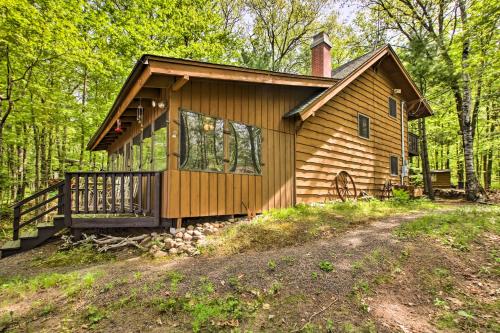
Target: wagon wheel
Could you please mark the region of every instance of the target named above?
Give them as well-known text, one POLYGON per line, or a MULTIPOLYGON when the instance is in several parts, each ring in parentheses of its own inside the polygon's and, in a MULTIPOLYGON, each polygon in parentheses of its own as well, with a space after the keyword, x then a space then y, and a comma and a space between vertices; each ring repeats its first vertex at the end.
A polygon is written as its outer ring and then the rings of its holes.
POLYGON ((392 182, 390 179, 387 179, 384 184, 382 192, 382 199, 390 198, 392 195, 392 191, 393 187, 392 182))
POLYGON ((345 171, 341 171, 336 175, 335 181, 337 193, 341 200, 345 201, 349 199, 356 199, 357 197, 356 185, 352 177, 345 171))

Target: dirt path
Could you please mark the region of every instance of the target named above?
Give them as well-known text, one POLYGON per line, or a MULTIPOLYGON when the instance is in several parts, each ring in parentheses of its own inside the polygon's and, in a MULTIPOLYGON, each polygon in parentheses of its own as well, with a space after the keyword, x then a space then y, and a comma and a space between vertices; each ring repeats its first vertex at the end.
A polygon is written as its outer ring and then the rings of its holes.
POLYGON ((232 292, 232 287, 226 282, 237 277, 240 284, 248 289, 259 290, 269 289, 276 280, 282 286, 278 296, 268 311, 260 314, 249 328, 278 332, 302 327, 312 314, 330 303, 333 298, 339 301, 315 320, 322 321, 335 317, 337 322, 367 323, 371 318, 380 331, 402 330, 408 332, 432 332, 427 318, 395 299, 385 298, 383 303, 376 301, 376 294, 369 293, 365 299, 355 301, 353 306, 353 288, 361 281, 369 281, 381 275, 387 274, 386 262, 398 260, 406 245, 392 235, 393 230, 402 223, 415 219, 425 214, 407 216, 400 216, 377 221, 347 232, 342 235, 297 246, 263 252, 247 253, 227 257, 211 258, 188 258, 165 264, 152 263, 145 265, 140 259, 114 266, 113 275, 123 274, 128 270, 141 271, 145 280, 156 281, 165 275, 165 271, 174 270, 186 277, 179 289, 187 290, 198 282, 200 277, 205 277, 217 284, 217 293, 222 294, 232 292), (324 260, 332 262, 335 269, 330 273, 323 273, 317 265, 324 260), (270 272, 267 265, 270 260, 277 262, 276 271, 270 272), (362 267, 352 268, 358 262, 362 267), (268 321, 269 315, 274 316, 272 321, 268 321), (364 310, 365 303, 371 309, 364 310))
MULTIPOLYGON (((251 252, 223 257, 181 258, 169 261, 153 260, 137 257, 80 269, 80 272, 95 270, 105 271, 106 275, 99 282, 100 287, 123 278, 128 281, 103 294, 98 292, 87 294, 84 299, 67 306, 76 314, 89 304, 104 308, 132 291, 138 292, 139 306, 120 308, 98 324, 99 331, 121 331, 125 332, 146 331, 186 331, 190 326, 189 320, 183 322, 183 318, 157 313, 148 304, 148 300, 159 296, 172 295, 166 286, 169 272, 176 272, 184 277, 176 289, 176 294, 184 294, 199 285, 201 278, 212 283, 217 295, 228 295, 242 288, 241 297, 250 297, 248 291, 255 290, 268 295, 270 290, 279 289, 264 300, 270 306, 256 312, 252 318, 239 324, 241 329, 278 332, 297 330, 309 322, 325 329, 325 323, 331 321, 335 327, 350 325, 362 328, 375 328, 381 332, 432 332, 436 329, 429 323, 433 312, 429 298, 419 295, 418 287, 404 284, 406 269, 418 270, 418 266, 453 265, 460 271, 460 261, 451 263, 443 262, 450 254, 447 249, 427 243, 403 242, 393 235, 394 229, 402 223, 415 219, 423 214, 400 216, 373 222, 335 237, 320 240, 297 246, 262 252, 251 252), (324 272, 318 267, 321 261, 330 261, 334 268, 332 272, 324 272), (333 305, 319 314, 315 314, 333 301, 333 305), (277 265, 273 270, 268 267, 271 260, 277 265)), ((41 322, 35 320, 30 327, 37 329, 60 329, 62 314, 55 313, 52 317, 41 322)), ((0 274, 13 274, 5 272, 17 262, 17 271, 21 268, 19 263, 27 253, 2 262, 0 274)), ((71 327, 75 330, 85 331, 86 327, 71 327)))

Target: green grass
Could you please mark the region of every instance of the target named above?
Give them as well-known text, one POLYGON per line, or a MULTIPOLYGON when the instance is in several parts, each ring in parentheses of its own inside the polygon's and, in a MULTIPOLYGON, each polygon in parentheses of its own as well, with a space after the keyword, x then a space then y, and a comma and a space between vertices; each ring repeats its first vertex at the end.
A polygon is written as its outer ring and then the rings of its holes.
POLYGON ((356 225, 374 219, 420 211, 427 211, 438 208, 438 205, 427 200, 409 200, 395 200, 381 201, 375 200, 359 202, 338 202, 315 206, 300 204, 294 207, 283 209, 273 209, 265 213, 251 222, 239 224, 223 230, 221 234, 211 240, 204 252, 223 254, 241 253, 250 250, 262 251, 274 248, 278 248, 300 244, 315 239, 320 235, 337 233, 356 225))
POLYGON ((92 326, 90 327, 94 326, 102 320, 106 318, 107 318, 107 314, 105 310, 92 305, 90 305, 86 310, 84 314, 84 317, 87 322, 92 326))
POLYGON ((108 253, 99 253, 90 245, 83 245, 81 246, 64 251, 58 251, 48 256, 40 256, 33 259, 32 266, 37 267, 57 267, 70 266, 99 263, 111 261, 115 260, 115 255, 108 253))
POLYGON ((69 273, 65 274, 57 273, 46 273, 27 278, 14 277, 0 280, 0 298, 7 297, 15 298, 30 293, 35 293, 41 290, 56 288, 61 288, 65 292, 67 296, 72 296, 84 289, 87 289, 93 286, 96 278, 101 274, 99 273, 88 273, 81 275, 77 273, 69 273))
POLYGON ((170 290, 174 292, 177 291, 179 283, 184 279, 184 277, 181 273, 174 271, 172 271, 168 273, 167 276, 170 282, 170 290))
POLYGON ((500 234, 500 207, 496 206, 474 206, 460 209, 452 212, 428 215, 407 223, 401 225, 395 232, 399 237, 411 239, 423 235, 428 235, 437 238, 445 244, 457 249, 464 251, 468 251, 471 243, 485 232, 491 232, 496 234, 500 234))
POLYGON ((194 289, 194 293, 186 293, 184 296, 163 298, 157 297, 151 301, 151 305, 160 313, 166 313, 170 315, 188 316, 191 328, 194 332, 205 331, 217 331, 224 327, 237 327, 242 319, 250 316, 256 311, 260 304, 258 301, 243 301, 239 297, 232 294, 217 295, 213 285, 208 279, 201 277, 199 283, 199 287, 194 289))

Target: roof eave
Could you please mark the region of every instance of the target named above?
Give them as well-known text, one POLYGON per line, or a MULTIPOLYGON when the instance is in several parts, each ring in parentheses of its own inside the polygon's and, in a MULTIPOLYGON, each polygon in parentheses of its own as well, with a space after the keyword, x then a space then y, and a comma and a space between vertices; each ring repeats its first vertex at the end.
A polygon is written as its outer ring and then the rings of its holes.
MULTIPOLYGON (((147 54, 144 54, 136 64, 127 78, 114 103, 101 125, 89 141, 87 145, 88 150, 95 150, 103 133, 107 128, 121 106, 124 100, 128 95, 135 82, 145 68, 149 66, 151 74, 176 75, 180 75, 180 71, 177 72, 166 69, 164 65, 162 71, 160 64, 182 65, 210 69, 214 71, 229 73, 233 74, 232 81, 250 82, 266 84, 284 84, 293 86, 297 86, 325 88, 330 87, 335 84, 337 80, 330 78, 302 75, 269 71, 245 68, 228 65, 224 65, 181 59, 164 57, 147 54), (261 81, 248 79, 247 75, 253 75, 262 79, 261 81)), ((209 74, 192 77, 210 78, 209 74)), ((224 79, 223 75, 213 79, 224 79)))
POLYGON ((110 110, 98 129, 89 141, 86 148, 91 151, 95 150, 96 145, 97 146, 99 137, 105 129, 109 122, 115 115, 119 107, 130 90, 137 78, 143 71, 148 65, 148 55, 143 55, 136 63, 121 89, 110 110))
POLYGON ((400 69, 412 87, 415 93, 422 102, 427 112, 421 116, 414 118, 416 119, 433 115, 432 110, 420 91, 411 78, 411 77, 404 67, 399 58, 393 49, 388 43, 382 47, 354 71, 338 82, 333 86, 321 93, 322 98, 318 98, 304 108, 300 112, 292 114, 294 116, 298 114, 303 122, 329 100, 342 90, 368 68, 370 67, 379 60, 386 55, 391 54, 400 69))

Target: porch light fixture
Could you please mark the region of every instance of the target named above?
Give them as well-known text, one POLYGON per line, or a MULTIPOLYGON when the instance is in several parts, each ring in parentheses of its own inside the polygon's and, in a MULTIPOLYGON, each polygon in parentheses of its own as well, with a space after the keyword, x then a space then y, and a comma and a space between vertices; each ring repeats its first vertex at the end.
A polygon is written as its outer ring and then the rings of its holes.
POLYGON ((152 107, 155 108, 156 106, 156 101, 154 100, 152 100, 152 107))
POLYGON ((165 103, 163 101, 159 101, 158 103, 158 107, 161 109, 164 109, 165 107, 165 103))

